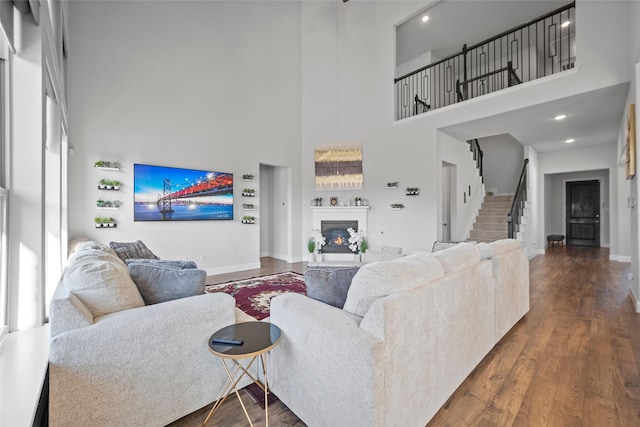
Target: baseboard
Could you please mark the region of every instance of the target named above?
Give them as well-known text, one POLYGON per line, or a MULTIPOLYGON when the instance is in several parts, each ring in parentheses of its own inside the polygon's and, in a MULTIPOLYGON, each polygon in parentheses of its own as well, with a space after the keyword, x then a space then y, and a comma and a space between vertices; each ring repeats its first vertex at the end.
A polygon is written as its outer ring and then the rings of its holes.
POLYGON ((229 273, 240 271, 255 269, 259 269, 261 266, 260 261, 255 263, 250 263, 230 266, 211 268, 206 268, 207 275, 213 275, 229 273))
POLYGON ((541 249, 537 249, 530 252, 528 252, 528 259, 530 260, 534 258, 535 256, 540 255, 545 255, 545 250, 541 249))
POLYGON ((610 254, 609 256, 609 260, 614 261, 628 263, 632 262, 631 261, 631 257, 629 256, 623 256, 614 254, 610 254))
POLYGON ((635 306, 636 313, 640 313, 640 302, 636 297, 632 289, 631 288, 630 293, 633 302, 634 308, 635 306))

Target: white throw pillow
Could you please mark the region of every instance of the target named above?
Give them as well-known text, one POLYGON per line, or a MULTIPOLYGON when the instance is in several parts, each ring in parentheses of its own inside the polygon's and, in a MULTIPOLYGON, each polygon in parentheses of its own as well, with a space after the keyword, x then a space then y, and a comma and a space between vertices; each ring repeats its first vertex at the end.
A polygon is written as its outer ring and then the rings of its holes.
POLYGON ((119 260, 103 259, 102 255, 97 257, 85 257, 78 259, 71 265, 66 268, 63 277, 63 282, 66 288, 80 299, 89 309, 95 317, 101 316, 122 310, 144 306, 144 302, 135 284, 129 274, 127 266, 119 260))

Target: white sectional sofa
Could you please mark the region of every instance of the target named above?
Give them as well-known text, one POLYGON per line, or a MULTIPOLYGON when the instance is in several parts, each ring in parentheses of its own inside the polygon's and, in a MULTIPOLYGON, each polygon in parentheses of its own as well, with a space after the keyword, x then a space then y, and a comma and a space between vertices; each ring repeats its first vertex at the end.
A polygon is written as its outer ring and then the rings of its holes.
MULTIPOLYGON (((236 321, 237 311, 233 297, 222 293, 198 295, 145 306, 124 262, 107 246, 94 242, 85 242, 72 256, 55 293, 51 306, 50 383, 49 426, 163 426, 205 406, 214 400, 228 380, 220 362, 208 351, 207 340, 213 332, 236 321)), ((246 385, 247 379, 240 386, 246 385)))
POLYGON ((283 341, 271 352, 270 385, 275 394, 309 426, 424 426, 498 341, 529 309, 528 262, 518 240, 504 240, 488 244, 461 244, 437 253, 416 253, 390 262, 376 262, 363 266, 354 277, 343 310, 301 295, 288 294, 272 299, 271 320, 284 331, 283 341))

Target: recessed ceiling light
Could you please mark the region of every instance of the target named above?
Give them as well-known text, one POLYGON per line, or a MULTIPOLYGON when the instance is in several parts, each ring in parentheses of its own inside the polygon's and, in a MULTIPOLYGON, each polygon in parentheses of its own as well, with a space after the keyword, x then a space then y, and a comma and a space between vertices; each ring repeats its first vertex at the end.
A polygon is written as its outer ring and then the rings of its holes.
POLYGON ((554 120, 559 120, 557 121, 565 119, 568 116, 565 114, 561 114, 556 116, 555 115, 554 120))
POLYGON ((428 15, 424 15, 422 18, 422 22, 427 22, 429 20, 429 16, 428 15))
POLYGON ((563 28, 568 27, 571 23, 571 21, 566 21, 562 23, 561 26, 563 28))
POLYGON ((575 142, 575 139, 574 138, 570 138, 570 139, 565 140, 565 143, 569 144, 575 142))

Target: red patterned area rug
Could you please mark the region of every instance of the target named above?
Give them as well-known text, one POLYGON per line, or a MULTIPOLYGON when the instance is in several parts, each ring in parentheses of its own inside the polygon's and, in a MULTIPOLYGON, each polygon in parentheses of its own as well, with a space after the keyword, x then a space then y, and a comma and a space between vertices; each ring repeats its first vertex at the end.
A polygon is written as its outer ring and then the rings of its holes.
POLYGON ((292 292, 306 295, 306 288, 303 275, 292 272, 287 272, 274 275, 265 276, 244 280, 211 285, 207 285, 205 289, 205 293, 222 292, 227 293, 233 296, 236 300, 236 306, 248 314, 259 320, 262 320, 270 315, 270 302, 272 297, 292 292))

